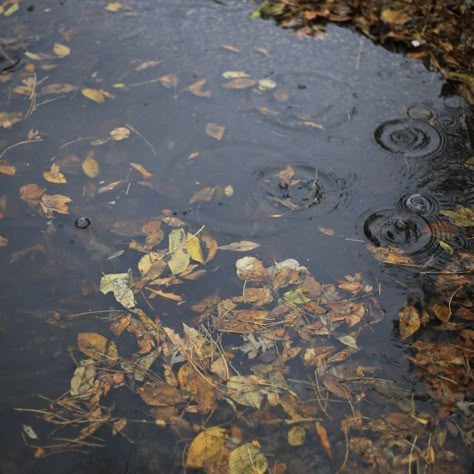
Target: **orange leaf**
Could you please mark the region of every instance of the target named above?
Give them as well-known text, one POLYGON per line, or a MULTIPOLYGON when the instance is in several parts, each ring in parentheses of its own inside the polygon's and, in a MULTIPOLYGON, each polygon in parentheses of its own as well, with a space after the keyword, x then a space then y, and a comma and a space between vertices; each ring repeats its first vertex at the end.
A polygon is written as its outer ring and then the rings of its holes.
POLYGON ((35 184, 28 184, 20 187, 20 199, 27 201, 32 201, 40 199, 43 194, 45 193, 46 189, 45 187, 35 184))
POLYGON ((9 176, 13 176, 16 174, 16 170, 15 166, 11 165, 4 164, 0 164, 0 174, 8 175, 9 176))
POLYGON ((131 162, 130 165, 130 166, 142 175, 144 179, 149 179, 153 176, 146 168, 139 164, 131 162))
POLYGON ((316 431, 319 437, 321 443, 328 455, 332 460, 333 457, 332 450, 330 442, 328 438, 327 432, 323 425, 318 421, 317 423, 316 421, 316 431))
POLYGON ((399 328, 401 337, 404 339, 409 337, 416 333, 421 326, 421 323, 419 313, 414 306, 410 305, 402 308, 399 313, 399 328))

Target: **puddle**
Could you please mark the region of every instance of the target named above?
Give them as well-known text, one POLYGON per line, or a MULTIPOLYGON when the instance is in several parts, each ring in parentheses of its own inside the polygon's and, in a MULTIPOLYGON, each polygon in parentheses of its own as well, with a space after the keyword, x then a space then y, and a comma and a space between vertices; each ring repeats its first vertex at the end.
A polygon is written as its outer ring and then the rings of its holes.
MULTIPOLYGON (((298 38, 268 22, 247 18, 254 5, 238 1, 133 1, 116 12, 104 10, 104 2, 85 0, 80 5, 49 0, 1 19, 0 46, 0 120, 3 125, 0 146, 0 235, 6 239, 0 250, 0 347, 2 386, 0 409, 2 416, 0 462, 7 472, 183 472, 190 443, 202 429, 220 426, 227 430, 225 453, 242 446, 264 455, 277 473, 284 462, 288 472, 338 472, 350 447, 346 469, 366 473, 391 429, 397 426, 397 440, 383 446, 384 472, 392 472, 402 457, 434 447, 440 470, 469 472, 473 459, 462 440, 473 430, 468 378, 455 387, 435 384, 452 376, 422 359, 427 353, 440 354, 448 339, 456 351, 469 341, 472 233, 462 209, 474 205, 474 176, 468 161, 472 154, 472 115, 462 98, 443 96, 443 81, 417 61, 393 54, 348 30, 328 25, 326 39, 298 38), (45 456, 31 447, 56 442, 47 422, 18 408, 43 409, 69 390, 74 372, 85 359, 95 360, 93 380, 104 389, 96 413, 115 416, 72 451, 45 456), (133 272, 137 305, 153 321, 184 338, 182 322, 216 338, 211 352, 203 350, 200 370, 219 389, 207 412, 189 393, 205 389, 186 373, 183 355, 164 337, 149 340, 151 322, 134 314, 121 333, 118 322, 127 314, 112 294, 99 291, 102 276, 121 273, 122 279, 110 284, 126 293, 128 269, 133 272), (104 350, 113 360, 113 339, 124 361, 112 367, 78 348, 77 333, 108 335, 104 350), (172 263, 189 267, 174 276, 160 266, 196 237, 202 248, 172 263), (399 311, 407 307, 420 314, 418 332, 401 339, 399 311), (265 382, 256 400, 241 400, 241 376, 265 382), (152 378, 137 378, 134 366, 156 351, 152 378), (236 379, 229 385, 218 359, 206 359, 217 348, 229 357, 227 369, 236 379), (288 444, 289 429, 304 426, 307 439, 301 447, 288 444), (240 73, 247 81, 232 89, 227 84, 240 73), (54 43, 69 47, 69 54, 55 54, 54 43), (54 181, 55 163, 68 182, 54 181), (452 395, 452 405, 445 405, 440 392, 452 395), (31 426, 40 439, 33 439, 22 425, 31 426), (122 434, 115 423, 130 419, 122 434), (207 296, 212 298, 199 310, 192 309, 207 296), (384 252, 403 263, 393 266, 384 252), (166 403, 154 400, 170 391, 166 403), (324 448, 324 429, 332 450, 324 448), (357 413, 371 424, 359 425, 357 413)), ((78 436, 75 422, 64 431, 64 437, 78 436)), ((469 360, 465 352, 455 352, 453 361, 469 360)), ((57 412, 67 416, 64 405, 57 412)))

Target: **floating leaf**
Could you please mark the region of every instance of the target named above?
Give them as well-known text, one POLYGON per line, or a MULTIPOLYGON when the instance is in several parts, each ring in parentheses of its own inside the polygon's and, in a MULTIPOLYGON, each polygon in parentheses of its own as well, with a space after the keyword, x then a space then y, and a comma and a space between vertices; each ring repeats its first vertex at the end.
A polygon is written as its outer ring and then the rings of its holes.
POLYGON ((6 247, 8 244, 8 239, 5 237, 1 235, 0 236, 0 247, 6 247))
POLYGON ((288 431, 287 440, 288 438, 288 444, 291 446, 300 446, 304 445, 306 436, 306 431, 303 427, 299 426, 295 426, 288 431))
POLYGON ((54 213, 65 214, 69 214, 69 204, 72 200, 67 196, 59 194, 52 195, 42 194, 40 202, 41 208, 44 213, 46 218, 54 218, 54 213))
POLYGON ((411 19, 411 16, 407 14, 401 9, 386 9, 382 11, 381 17, 383 22, 388 23, 394 25, 402 25, 411 19))
POLYGON ((5 113, 7 112, 0 112, 0 125, 4 128, 9 128, 16 123, 21 121, 22 119, 23 121, 23 113, 19 112, 5 113))
POLYGON ((243 241, 235 242, 225 245, 217 247, 221 250, 229 251, 242 252, 250 251, 260 247, 260 244, 251 241, 247 241, 243 241))
POLYGON ((258 281, 265 280, 268 276, 266 269, 261 261, 254 257, 246 256, 236 261, 236 271, 238 276, 241 280, 258 281))
POLYGON ((79 366, 75 370, 72 378, 70 384, 70 394, 73 396, 83 395, 89 392, 93 388, 96 374, 96 368, 92 359, 86 359, 88 360, 81 361, 79 366))
POLYGON ((57 163, 53 163, 49 171, 44 171, 43 174, 44 179, 49 182, 59 184, 65 183, 67 182, 66 178, 62 172, 60 171, 60 167, 57 163))
POLYGON ((196 371, 188 362, 180 367, 177 376, 180 386, 184 390, 190 393, 198 405, 199 411, 203 413, 206 413, 214 409, 216 405, 216 394, 215 385, 209 377, 196 371))
POLYGON ((139 388, 138 393, 139 395, 146 404, 152 406, 170 406, 182 403, 185 399, 177 388, 169 385, 167 383, 158 381, 154 382, 146 382, 143 386, 139 388))
POLYGON ((19 10, 19 4, 20 3, 16 2, 9 7, 5 10, 4 15, 6 17, 8 17, 15 13, 19 10))
POLYGON ((205 133, 209 136, 219 141, 222 139, 225 133, 225 127, 222 126, 211 122, 209 122, 206 126, 205 133))
POLYGON ((256 408, 260 408, 264 398, 262 393, 258 384, 259 378, 253 375, 249 376, 231 376, 227 382, 227 395, 239 404, 256 408))
POLYGON ((246 443, 233 450, 230 455, 229 460, 229 474, 263 474, 267 472, 268 468, 268 462, 266 458, 254 444, 250 443, 246 443))
POLYGON ((159 252, 150 252, 141 258, 138 264, 138 268, 142 277, 147 277, 147 279, 154 279, 159 277, 163 272, 168 265, 164 259, 164 254, 159 252))
POLYGON ((113 292, 115 299, 126 308, 129 309, 134 308, 136 305, 135 297, 131 288, 132 283, 131 270, 127 273, 113 274, 107 274, 103 276, 100 281, 100 291, 104 294, 111 292, 113 292))
POLYGON ((200 80, 195 82, 189 86, 185 89, 183 90, 186 91, 191 92, 193 95, 201 97, 211 97, 211 91, 204 91, 203 88, 206 83, 207 83, 207 79, 202 79, 200 80))
POLYGON ((22 429, 23 427, 23 431, 30 439, 35 440, 39 439, 33 428, 31 426, 24 424, 23 423, 22 429))
POLYGON ((335 235, 335 231, 332 229, 324 227, 319 227, 318 225, 318 230, 322 233, 328 236, 333 236, 335 235))
POLYGON ((188 233, 187 238, 186 244, 189 255, 193 260, 199 263, 206 263, 202 253, 199 237, 188 233))
POLYGON ((409 337, 416 333, 421 326, 420 316, 418 310, 414 306, 410 305, 401 309, 399 313, 399 328, 401 337, 404 339, 409 337))
POLYGON ((95 360, 102 360, 106 353, 107 342, 108 342, 106 337, 100 334, 96 333, 79 333, 77 336, 78 349, 87 356, 95 360))
POLYGON ((168 74, 160 77, 159 80, 164 87, 169 88, 177 88, 179 82, 177 76, 174 74, 168 74))
POLYGON ((379 261, 383 262, 383 263, 400 265, 415 266, 415 262, 410 256, 404 255, 402 250, 394 248, 377 247, 372 245, 368 245, 367 248, 372 255, 379 261))
POLYGON ((12 165, 9 165, 0 163, 0 174, 2 174, 10 176, 14 176, 16 173, 16 167, 12 165))
MULTIPOLYGON (((207 429, 201 432, 192 440, 187 453, 186 462, 186 468, 199 469, 208 468, 213 465, 218 465, 223 458, 226 459, 228 456, 228 452, 226 444, 228 437, 228 432, 226 429, 215 426, 207 429)), ((206 469, 206 472, 225 472, 223 471, 216 471, 206 469)))
POLYGON ((56 56, 63 57, 70 55, 71 51, 71 49, 67 46, 63 44, 55 42, 53 46, 53 51, 56 56))
POLYGON ((249 77, 249 75, 243 71, 227 71, 222 74, 223 78, 228 79, 245 78, 249 77))
POLYGON ((277 86, 277 84, 271 79, 267 79, 262 79, 258 81, 258 86, 259 90, 264 91, 270 90, 276 88, 277 86))
POLYGON ((73 91, 77 90, 77 87, 69 84, 63 83, 53 83, 45 86, 41 89, 41 93, 46 95, 51 94, 66 94, 73 91))
POLYGON ((89 88, 82 88, 81 91, 82 95, 90 100, 95 102, 98 103, 104 103, 106 99, 106 97, 102 91, 97 89, 89 88))
POLYGON ((202 235, 202 241, 205 243, 208 253, 205 264, 206 263, 207 263, 213 259, 217 253, 218 245, 217 241, 214 238, 207 234, 203 234, 205 235, 202 235))
POLYGON ((183 272, 188 266, 190 262, 190 257, 187 249, 186 240, 186 235, 185 231, 181 228, 177 229, 174 229, 170 232, 169 237, 169 251, 171 255, 168 265, 170 269, 173 274, 179 274, 183 272))
POLYGON ((349 335, 337 335, 336 338, 343 344, 354 349, 358 350, 359 348, 357 345, 357 343, 354 337, 349 335))
POLYGON ((121 141, 126 139, 129 138, 131 132, 129 131, 131 130, 126 127, 117 127, 110 131, 109 135, 110 135, 113 140, 117 141, 121 141))
POLYGON ((98 162, 95 158, 93 154, 94 153, 89 153, 84 159, 81 165, 83 170, 84 174, 90 178, 96 178, 100 173, 100 166, 98 162))
POLYGON ((130 166, 142 175, 144 179, 151 179, 153 176, 145 167, 139 164, 131 162, 130 165, 130 166))
POLYGON ((35 201, 41 198, 41 196, 45 193, 46 189, 45 187, 35 184, 28 184, 20 187, 20 199, 27 201, 35 201))
POLYGON ((238 78, 229 81, 223 84, 222 87, 228 89, 238 89, 236 90, 245 89, 254 86, 257 82, 256 80, 249 78, 238 78))
POLYGON ((301 288, 296 288, 298 289, 291 290, 284 293, 283 297, 284 301, 285 301, 294 305, 300 305, 305 304, 311 301, 311 298, 310 298, 306 295, 305 294, 301 288))
POLYGON ((211 201, 214 196, 215 193, 217 188, 215 187, 206 187, 196 192, 189 198, 188 203, 188 204, 192 204, 196 202, 207 202, 211 201))
POLYGON ((433 307, 433 311, 435 315, 441 322, 446 323, 450 320, 452 314, 449 306, 445 304, 434 304, 433 307))

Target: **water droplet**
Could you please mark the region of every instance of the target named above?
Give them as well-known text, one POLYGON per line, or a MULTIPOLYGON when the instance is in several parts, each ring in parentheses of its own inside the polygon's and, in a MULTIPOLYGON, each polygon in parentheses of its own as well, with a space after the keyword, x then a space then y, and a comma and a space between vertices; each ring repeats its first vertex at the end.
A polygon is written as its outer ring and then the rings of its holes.
POLYGON ((86 229, 91 223, 91 222, 87 217, 81 216, 82 217, 78 217, 75 222, 75 226, 80 229, 86 229))

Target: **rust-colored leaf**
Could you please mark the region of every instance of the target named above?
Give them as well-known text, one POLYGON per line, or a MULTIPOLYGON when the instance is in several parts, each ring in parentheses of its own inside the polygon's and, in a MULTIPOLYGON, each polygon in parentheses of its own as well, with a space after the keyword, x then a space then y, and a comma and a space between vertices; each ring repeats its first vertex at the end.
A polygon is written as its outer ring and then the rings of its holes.
POLYGON ((332 459, 333 457, 332 448, 325 427, 318 421, 317 420, 315 427, 316 427, 316 431, 320 440, 321 444, 330 458, 332 459))

